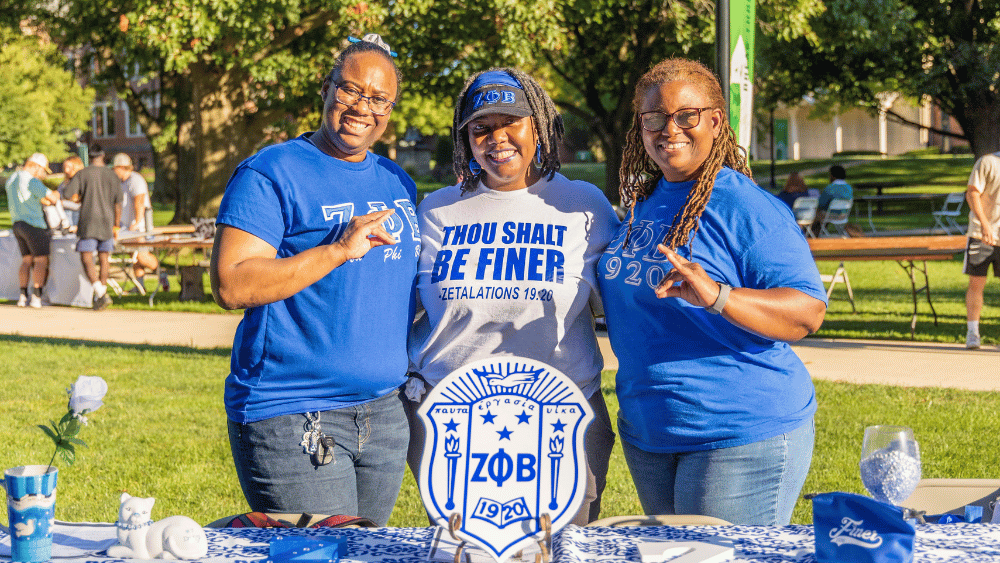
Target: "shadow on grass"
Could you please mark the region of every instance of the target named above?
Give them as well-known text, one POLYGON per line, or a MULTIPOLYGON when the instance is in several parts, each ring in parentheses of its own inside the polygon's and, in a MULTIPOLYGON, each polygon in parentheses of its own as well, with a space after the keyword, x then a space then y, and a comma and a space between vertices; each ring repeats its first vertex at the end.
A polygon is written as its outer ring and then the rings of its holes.
POLYGON ((217 357, 229 357, 231 353, 231 347, 202 348, 173 345, 160 345, 121 343, 50 337, 42 337, 15 335, 0 335, 0 342, 59 345, 68 346, 80 346, 90 348, 123 349, 145 352, 160 352, 217 357))

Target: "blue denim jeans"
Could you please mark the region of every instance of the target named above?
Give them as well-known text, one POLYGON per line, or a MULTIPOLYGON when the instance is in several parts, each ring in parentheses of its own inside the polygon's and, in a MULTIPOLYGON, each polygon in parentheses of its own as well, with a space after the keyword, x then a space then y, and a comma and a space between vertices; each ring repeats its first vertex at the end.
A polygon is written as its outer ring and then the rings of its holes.
POLYGON ((794 506, 806 479, 811 461, 815 434, 814 420, 811 419, 793 431, 743 446, 682 453, 652 453, 641 450, 623 440, 623 452, 644 511, 648 514, 695 514, 713 516, 736 524, 773 526, 789 524, 794 506))
POLYGON ((305 414, 287 415, 244 424, 228 421, 230 443, 238 477, 245 497, 253 511, 286 513, 343 514, 366 517, 382 527, 387 523, 401 486, 405 469, 409 430, 398 390, 381 398, 354 406, 319 413, 322 432, 335 440, 334 462, 317 466, 301 444, 307 421, 305 414))

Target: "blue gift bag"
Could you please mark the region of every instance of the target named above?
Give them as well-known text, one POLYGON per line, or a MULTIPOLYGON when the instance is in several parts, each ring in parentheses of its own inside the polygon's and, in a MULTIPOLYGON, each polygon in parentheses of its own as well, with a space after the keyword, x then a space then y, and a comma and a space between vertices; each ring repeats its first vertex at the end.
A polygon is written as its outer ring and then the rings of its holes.
POLYGON ((815 538, 816 558, 819 563, 912 563, 915 529, 906 519, 906 509, 856 494, 835 492, 817 495, 812 498, 815 538))

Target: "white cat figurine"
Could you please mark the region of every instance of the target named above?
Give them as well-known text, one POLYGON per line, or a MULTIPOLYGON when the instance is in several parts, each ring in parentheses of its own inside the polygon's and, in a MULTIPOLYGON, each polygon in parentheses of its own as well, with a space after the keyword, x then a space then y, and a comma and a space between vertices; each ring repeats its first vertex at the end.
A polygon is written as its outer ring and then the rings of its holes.
POLYGON ((120 498, 119 518, 116 524, 118 544, 107 549, 108 556, 114 558, 149 559, 174 559, 191 560, 204 558, 208 552, 207 540, 204 530, 197 522, 186 516, 172 516, 153 522, 150 515, 155 499, 134 497, 124 492, 120 498))

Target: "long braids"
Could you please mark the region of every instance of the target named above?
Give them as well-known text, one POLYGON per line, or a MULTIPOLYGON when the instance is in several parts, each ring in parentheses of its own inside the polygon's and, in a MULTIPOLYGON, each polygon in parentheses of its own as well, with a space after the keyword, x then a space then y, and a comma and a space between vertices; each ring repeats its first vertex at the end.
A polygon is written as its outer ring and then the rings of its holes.
POLYGON ((563 121, 550 97, 540 85, 529 75, 517 69, 504 67, 490 69, 476 73, 467 79, 457 99, 451 135, 454 147, 453 166, 456 175, 462 179, 461 188, 462 195, 475 190, 479 179, 483 173, 481 169, 477 174, 470 168, 471 150, 466 129, 458 129, 465 111, 469 87, 483 73, 499 71, 506 73, 520 83, 528 103, 533 112, 535 131, 540 144, 540 174, 550 180, 561 167, 558 154, 558 144, 564 133, 563 121))
POLYGON ((660 62, 644 75, 637 84, 633 101, 634 118, 627 135, 619 174, 621 203, 629 208, 630 214, 626 244, 631 235, 636 203, 649 197, 664 174, 645 151, 640 120, 638 114, 644 97, 650 88, 669 82, 682 81, 696 85, 708 98, 707 106, 722 110, 723 122, 719 136, 714 139, 709 155, 700 168, 684 204, 674 217, 662 244, 674 249, 689 243, 699 227, 699 219, 711 196, 716 176, 725 165, 752 178, 744 149, 738 145, 734 131, 729 124, 727 106, 723 99, 720 85, 713 73, 702 64, 691 60, 671 58, 660 62))

